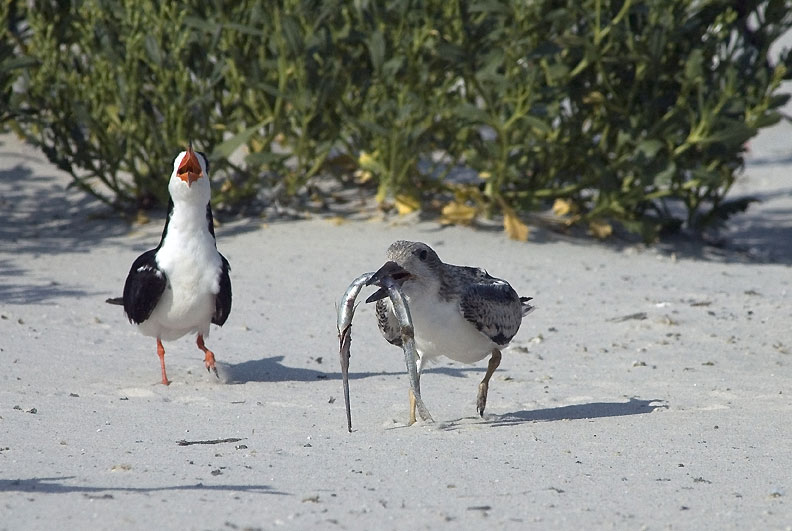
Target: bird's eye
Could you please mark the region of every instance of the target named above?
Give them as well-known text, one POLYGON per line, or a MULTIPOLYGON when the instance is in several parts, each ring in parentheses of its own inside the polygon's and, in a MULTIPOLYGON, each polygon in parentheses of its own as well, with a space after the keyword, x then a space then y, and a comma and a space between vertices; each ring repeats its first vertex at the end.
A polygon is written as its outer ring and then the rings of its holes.
POLYGON ((427 258, 428 254, 426 250, 421 250, 419 253, 419 258, 421 261, 425 261, 427 258))

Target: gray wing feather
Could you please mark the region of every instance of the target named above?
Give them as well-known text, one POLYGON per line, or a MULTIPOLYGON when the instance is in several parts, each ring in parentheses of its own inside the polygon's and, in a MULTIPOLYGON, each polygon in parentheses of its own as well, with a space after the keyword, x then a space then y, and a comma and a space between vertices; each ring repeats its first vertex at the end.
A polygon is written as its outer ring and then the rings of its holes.
POLYGON ((523 308, 520 298, 510 285, 504 281, 492 278, 485 273, 486 277, 464 288, 460 301, 460 310, 464 317, 499 346, 506 346, 518 331, 523 315, 523 308))
POLYGON ((388 306, 386 299, 381 299, 376 302, 375 310, 378 326, 384 338, 390 343, 397 346, 401 346, 402 342, 399 323, 396 317, 392 311, 388 306))

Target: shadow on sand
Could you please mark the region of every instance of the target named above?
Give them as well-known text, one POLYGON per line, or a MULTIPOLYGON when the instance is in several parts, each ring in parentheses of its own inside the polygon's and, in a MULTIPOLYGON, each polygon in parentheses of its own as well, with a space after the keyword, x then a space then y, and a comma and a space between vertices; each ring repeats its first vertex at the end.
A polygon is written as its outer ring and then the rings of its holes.
POLYGON ((0 492, 13 492, 59 494, 83 493, 86 497, 112 499, 111 492, 130 493, 142 493, 146 494, 155 492, 182 491, 248 492, 265 494, 288 495, 287 493, 276 491, 265 485, 248 484, 244 485, 206 485, 202 483, 156 487, 106 487, 73 485, 65 484, 66 480, 74 479, 73 475, 63 477, 19 479, 10 480, 6 479, 0 479, 0 492))
MULTIPOLYGON (((69 189, 64 177, 53 174, 37 175, 28 167, 20 163, 9 168, 0 168, 0 207, 4 214, 4 223, 0 224, 0 251, 7 250, 17 255, 23 253, 38 255, 85 252, 110 239, 128 234, 133 228, 129 219, 91 196, 69 189)), ((130 256, 130 265, 137 253, 155 247, 167 214, 165 208, 149 211, 150 224, 146 228, 152 230, 152 237, 150 241, 132 246, 134 250, 130 256)), ((243 219, 217 228, 219 240, 259 229, 261 222, 255 219, 243 219)), ((0 158, 9 153, 0 142, 0 158)), ((126 249, 127 243, 117 244, 126 249)), ((163 178, 163 186, 167 186, 167 180, 163 178)))
POLYGON ((24 274, 24 270, 17 267, 11 261, 0 259, 0 300, 7 304, 51 304, 52 299, 67 297, 85 297, 93 294, 81 289, 65 286, 55 281, 44 281, 27 278, 24 274))
MULTIPOLYGON (((282 364, 285 356, 274 356, 255 360, 250 360, 235 364, 224 364, 222 370, 223 378, 227 383, 240 384, 251 382, 267 382, 294 381, 307 382, 325 379, 340 380, 342 376, 340 371, 328 371, 295 367, 289 367, 282 364)), ((457 368, 449 367, 428 368, 424 373, 439 373, 454 377, 463 377, 468 372, 481 372, 481 369, 464 367, 457 368)), ((350 380, 367 378, 375 376, 406 375, 406 371, 356 372, 351 370, 349 374, 350 380)))
POLYGON ((646 414, 669 406, 662 400, 656 399, 644 400, 636 398, 630 398, 629 402, 599 402, 580 404, 533 410, 525 410, 502 414, 488 423, 493 426, 500 426, 511 425, 529 422, 592 419, 599 418, 646 414))

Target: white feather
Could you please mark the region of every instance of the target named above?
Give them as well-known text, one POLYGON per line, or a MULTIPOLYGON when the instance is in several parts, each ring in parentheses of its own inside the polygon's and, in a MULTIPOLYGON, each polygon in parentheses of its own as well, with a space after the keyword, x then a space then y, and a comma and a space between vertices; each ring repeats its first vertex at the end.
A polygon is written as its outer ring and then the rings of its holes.
POLYGON ((168 284, 160 300, 148 320, 139 325, 141 333, 167 340, 176 339, 188 333, 199 333, 208 336, 212 316, 215 310, 215 297, 219 291, 219 280, 222 268, 222 261, 214 240, 208 229, 206 210, 210 195, 209 181, 203 161, 198 157, 205 175, 189 186, 175 174, 183 154, 174 161, 174 171, 169 184, 169 190, 175 204, 168 225, 168 231, 156 256, 157 265, 166 275, 168 284))
POLYGON ((413 290, 409 282, 403 286, 414 327, 416 348, 421 358, 422 365, 434 358, 445 356, 453 360, 470 364, 477 362, 490 355, 496 344, 464 318, 456 301, 440 301, 436 290, 424 283, 413 290))

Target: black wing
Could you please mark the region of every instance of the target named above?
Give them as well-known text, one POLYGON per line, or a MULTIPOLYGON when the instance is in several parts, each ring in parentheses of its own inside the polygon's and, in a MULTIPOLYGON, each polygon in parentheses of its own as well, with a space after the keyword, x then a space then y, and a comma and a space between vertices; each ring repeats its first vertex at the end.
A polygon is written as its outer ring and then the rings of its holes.
POLYGON ((464 317, 499 346, 504 346, 509 343, 519 329, 523 315, 522 304, 518 295, 508 283, 486 275, 481 281, 470 285, 463 291, 460 303, 460 310, 464 317))
POLYGON ((212 323, 221 326, 225 323, 230 313, 232 304, 232 293, 230 277, 230 265, 226 258, 221 254, 222 265, 219 282, 219 292, 216 297, 215 307, 215 311, 212 319, 212 323))
POLYGON ((378 326, 384 338, 390 343, 397 346, 402 346, 402 340, 400 330, 400 326, 396 317, 392 311, 388 307, 386 299, 381 299, 376 302, 375 310, 378 326))
POLYGON ((125 313, 131 322, 139 324, 147 320, 158 303, 167 285, 167 278, 164 272, 158 268, 155 257, 157 249, 152 249, 138 257, 133 263, 125 283, 123 295, 123 302, 125 313))

